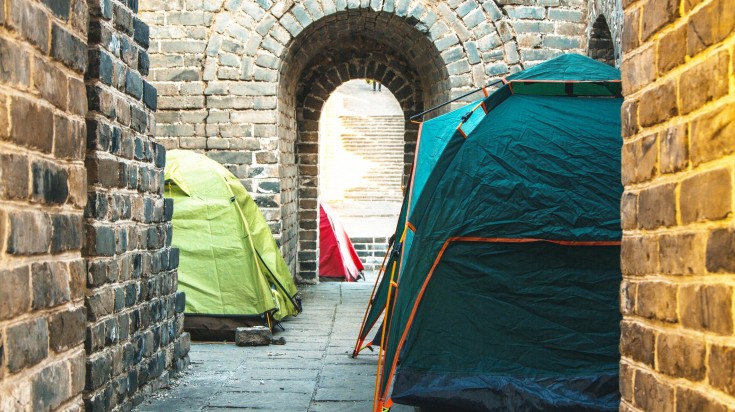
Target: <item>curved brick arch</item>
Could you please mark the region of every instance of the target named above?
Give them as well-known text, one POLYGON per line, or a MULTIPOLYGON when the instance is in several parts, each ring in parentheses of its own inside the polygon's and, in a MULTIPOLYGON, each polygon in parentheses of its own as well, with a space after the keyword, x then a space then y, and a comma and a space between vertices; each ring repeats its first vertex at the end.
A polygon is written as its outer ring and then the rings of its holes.
MULTIPOLYGON (((364 41, 348 47, 331 49, 316 58, 323 63, 309 66, 297 86, 295 111, 297 130, 295 149, 295 159, 298 169, 297 183, 298 191, 298 210, 299 273, 303 280, 316 279, 318 258, 316 225, 309 223, 318 221, 319 154, 319 123, 324 105, 331 94, 342 84, 351 80, 370 78, 379 81, 394 94, 407 118, 423 109, 421 85, 418 72, 398 56, 374 51, 366 51, 364 41)), ((406 122, 404 138, 404 159, 412 159, 418 131, 417 124, 406 122)), ((408 172, 409 164, 404 164, 404 174, 408 172)))

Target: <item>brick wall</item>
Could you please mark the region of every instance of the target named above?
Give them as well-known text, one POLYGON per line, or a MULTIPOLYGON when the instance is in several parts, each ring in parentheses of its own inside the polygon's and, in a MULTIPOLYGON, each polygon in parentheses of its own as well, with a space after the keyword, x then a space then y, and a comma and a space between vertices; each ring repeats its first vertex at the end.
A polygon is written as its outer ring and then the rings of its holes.
MULTIPOLYGON (((200 149, 229 168, 253 195, 267 217, 292 272, 307 281, 316 281, 316 260, 299 261, 297 252, 316 256, 316 204, 319 173, 315 140, 319 112, 330 93, 346 80, 369 77, 389 84, 408 116, 497 78, 566 52, 584 53, 586 49, 587 0, 516 0, 512 1, 472 0, 413 1, 401 0, 308 0, 244 1, 199 0, 179 1, 143 0, 141 18, 151 25, 151 79, 160 92, 157 140, 168 148, 200 149)), ((407 123, 405 150, 406 161, 411 162, 417 128, 407 123)))
POLYGON ((170 373, 186 367, 188 360, 189 335, 182 332, 184 295, 176 295, 177 282, 178 250, 170 247, 173 201, 162 197, 165 149, 154 141, 155 124, 153 113, 157 105, 157 92, 145 78, 149 70, 149 28, 136 16, 138 0, 96 0, 90 4, 89 67, 86 81, 89 110, 87 114, 87 156, 88 202, 85 212, 86 254, 88 263, 87 289, 85 303, 87 309, 85 406, 89 410, 128 410, 142 401, 145 395, 167 383, 170 373))
POLYGON ((31 0, 1 0, 0 5, 0 411, 72 409, 81 406, 85 375, 83 342, 84 324, 85 264, 80 252, 83 242, 83 209, 86 202, 86 175, 83 169, 86 101, 83 74, 86 64, 87 6, 82 0, 35 1, 31 0))
POLYGON ((624 315, 621 340, 621 373, 622 411, 722 411, 735 409, 735 339, 733 327, 733 281, 735 273, 735 216, 733 212, 733 182, 735 177, 735 88, 733 65, 735 54, 735 2, 723 0, 684 1, 625 1, 625 19, 623 73, 625 101, 622 112, 624 141, 623 154, 623 177, 625 193, 621 203, 623 226, 621 309, 624 315))

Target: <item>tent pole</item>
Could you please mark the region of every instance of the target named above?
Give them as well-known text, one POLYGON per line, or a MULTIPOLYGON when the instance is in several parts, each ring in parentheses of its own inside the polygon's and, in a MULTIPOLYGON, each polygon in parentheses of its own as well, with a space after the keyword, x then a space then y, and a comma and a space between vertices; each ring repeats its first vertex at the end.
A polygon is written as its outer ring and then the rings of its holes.
POLYGON ((490 83, 484 86, 469 92, 463 95, 443 103, 429 109, 425 111, 415 115, 409 118, 409 120, 413 120, 431 112, 441 108, 456 101, 466 97, 483 90, 483 89, 505 82, 501 79, 490 83))
POLYGON ((381 278, 381 274, 385 277, 385 265, 388 255, 391 253, 390 248, 391 245, 389 243, 389 249, 385 255, 382 263, 372 291, 371 296, 366 309, 355 347, 353 351, 352 358, 356 358, 359 352, 362 350, 361 347, 364 340, 359 336, 362 332, 366 325, 367 316, 372 305, 372 301, 374 298, 376 289, 381 278))

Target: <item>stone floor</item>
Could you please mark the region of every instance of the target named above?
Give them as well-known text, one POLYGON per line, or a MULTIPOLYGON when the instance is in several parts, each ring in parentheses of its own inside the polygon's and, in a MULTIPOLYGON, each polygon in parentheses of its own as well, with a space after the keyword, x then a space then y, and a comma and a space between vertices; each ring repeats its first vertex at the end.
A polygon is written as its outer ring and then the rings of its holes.
MULTIPOLYGON (((159 391, 153 398, 145 401, 138 410, 148 412, 199 411, 222 411, 236 409, 265 411, 364 412, 371 411, 375 377, 377 354, 365 350, 356 360, 350 357, 363 314, 374 283, 375 275, 369 275, 367 280, 354 283, 326 282, 302 288, 304 312, 297 317, 284 322, 285 332, 277 332, 274 337, 284 337, 287 343, 282 346, 273 345, 265 347, 245 348, 223 343, 193 344, 190 354, 192 365, 189 372, 171 388, 159 391)), ((393 408, 393 412, 408 412, 414 409, 398 406, 393 408)))

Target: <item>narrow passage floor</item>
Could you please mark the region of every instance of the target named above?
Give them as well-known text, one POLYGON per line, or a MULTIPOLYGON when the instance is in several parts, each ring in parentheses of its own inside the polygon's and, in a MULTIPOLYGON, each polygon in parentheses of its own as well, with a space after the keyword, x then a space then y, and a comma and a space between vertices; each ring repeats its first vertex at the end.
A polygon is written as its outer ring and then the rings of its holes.
MULTIPOLYGON (((363 281, 354 283, 324 282, 318 285, 302 287, 304 312, 297 317, 284 322, 285 332, 276 332, 275 338, 284 337, 287 344, 262 347, 238 347, 233 344, 193 344, 190 355, 192 365, 188 373, 170 389, 159 391, 139 407, 139 411, 150 412, 196 411, 222 411, 236 409, 265 411, 366 412, 371 411, 377 359, 377 354, 366 350, 356 359, 349 357, 375 280, 374 275, 363 281)), ((414 409, 396 406, 394 412, 406 412, 414 409)))

